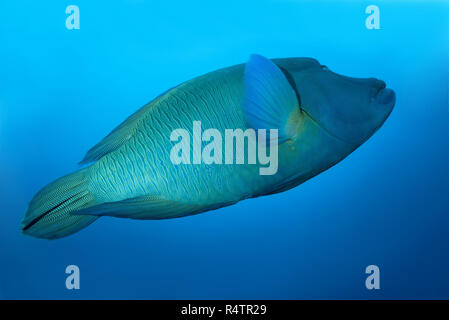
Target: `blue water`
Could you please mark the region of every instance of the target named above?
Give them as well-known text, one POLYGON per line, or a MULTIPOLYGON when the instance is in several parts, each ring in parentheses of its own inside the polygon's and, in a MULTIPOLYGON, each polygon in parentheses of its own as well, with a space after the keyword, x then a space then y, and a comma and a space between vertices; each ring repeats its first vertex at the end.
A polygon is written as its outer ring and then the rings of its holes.
POLYGON ((449 298, 449 3, 444 1, 256 1, 87 1, 18 1, 0 1, 0 298, 62 298, 237 299, 310 299, 449 298), (209 71, 246 61, 252 52, 271 57, 314 57, 337 73, 358 77, 375 77, 385 80, 397 93, 397 105, 384 126, 368 141, 341 163, 300 186, 281 194, 245 201, 220 210, 186 218, 161 221, 137 221, 125 219, 104 218, 75 235, 55 241, 40 240, 21 235, 19 225, 28 202, 41 187, 56 178, 75 170, 86 151, 135 110, 168 88, 209 71), (67 290, 65 268, 72 264, 79 266, 81 274, 81 290, 67 290), (80 30, 67 30, 65 7, 74 3, 80 7, 80 30), (365 9, 371 3, 380 7, 380 30, 367 30, 365 9), (380 267, 380 290, 367 290, 365 268, 372 264, 380 267))

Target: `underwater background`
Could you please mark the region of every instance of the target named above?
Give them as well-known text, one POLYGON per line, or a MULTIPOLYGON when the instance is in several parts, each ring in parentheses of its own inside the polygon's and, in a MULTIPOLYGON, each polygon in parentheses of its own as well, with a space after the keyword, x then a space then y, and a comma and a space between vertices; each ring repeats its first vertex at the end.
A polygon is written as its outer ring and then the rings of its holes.
POLYGON ((0 299, 399 299, 448 299, 449 294, 449 1, 195 1, 19 1, 0 1, 0 299), (296 188, 280 194, 244 201, 232 206, 202 214, 173 220, 143 221, 105 217, 73 236, 53 241, 37 239, 21 235, 20 223, 29 201, 39 189, 56 178, 76 170, 85 152, 132 113, 162 92, 182 82, 216 69, 245 62, 253 52, 272 58, 293 57, 314 57, 333 71, 348 76, 381 78, 397 93, 396 106, 386 123, 375 135, 342 162, 296 188), (365 267, 374 264, 380 267, 380 290, 367 290, 365 267), (67 290, 65 268, 72 264, 80 267, 80 290, 67 290), (77 5, 80 10, 80 30, 68 30, 65 26, 67 5, 77 5), (373 3, 380 9, 380 29, 367 29, 365 8, 373 3))

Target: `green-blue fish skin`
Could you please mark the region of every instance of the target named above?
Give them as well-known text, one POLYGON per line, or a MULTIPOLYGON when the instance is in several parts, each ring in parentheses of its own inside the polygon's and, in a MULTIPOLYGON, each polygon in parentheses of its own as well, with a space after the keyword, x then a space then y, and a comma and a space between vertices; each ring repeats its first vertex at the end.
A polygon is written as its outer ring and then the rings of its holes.
MULTIPOLYGON (((206 211, 232 204, 244 199, 285 191, 298 185, 341 161, 371 136, 384 122, 392 110, 395 102, 394 91, 385 88, 385 82, 373 78, 359 79, 345 77, 334 73, 312 58, 290 58, 269 60, 260 56, 252 56, 254 69, 249 69, 249 64, 242 64, 218 70, 190 80, 164 93, 135 113, 96 146, 88 152, 83 162, 91 164, 77 172, 59 179, 44 188, 32 199, 21 226, 24 233, 35 237, 51 239, 63 237, 78 231, 104 215, 142 219, 157 219, 179 217, 206 211), (263 77, 264 68, 272 68, 274 73, 282 74, 289 86, 286 90, 296 95, 299 107, 293 107, 292 116, 279 125, 279 131, 288 132, 289 136, 279 145, 277 174, 271 175, 259 175, 259 164, 173 164, 170 158, 170 151, 175 143, 169 139, 173 130, 181 128, 188 130, 192 134, 193 121, 201 121, 202 130, 217 128, 225 138, 224 129, 251 128, 245 104, 248 92, 245 81, 248 72, 257 72, 253 77, 258 77, 259 67, 263 77)), ((278 80, 267 79, 267 83, 278 80)))

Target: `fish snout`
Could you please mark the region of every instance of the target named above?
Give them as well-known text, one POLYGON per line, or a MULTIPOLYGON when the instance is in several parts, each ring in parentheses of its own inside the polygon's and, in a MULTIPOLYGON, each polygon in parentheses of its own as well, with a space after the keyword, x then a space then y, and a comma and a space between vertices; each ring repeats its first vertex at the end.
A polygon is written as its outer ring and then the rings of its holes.
POLYGON ((386 87, 386 83, 384 81, 376 79, 372 79, 371 96, 371 101, 379 105, 384 105, 389 107, 393 107, 395 102, 395 93, 393 90, 386 87))
POLYGON ((386 87, 385 81, 374 78, 357 78, 342 76, 344 78, 352 82, 352 83, 368 87, 369 97, 370 101, 375 104, 381 105, 385 105, 389 107, 393 107, 395 102, 395 94, 393 90, 386 87))

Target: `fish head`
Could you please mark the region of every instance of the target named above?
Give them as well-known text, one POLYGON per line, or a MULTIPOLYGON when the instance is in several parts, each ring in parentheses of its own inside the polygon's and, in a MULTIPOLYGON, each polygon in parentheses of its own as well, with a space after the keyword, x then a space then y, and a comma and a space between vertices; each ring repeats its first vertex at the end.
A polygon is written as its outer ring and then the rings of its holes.
POLYGON ((278 64, 295 90, 297 94, 301 110, 324 130, 331 135, 357 148, 381 127, 393 109, 395 102, 395 92, 387 87, 384 81, 373 78, 354 78, 340 75, 334 72, 314 59, 308 58, 296 58, 280 61, 278 64))

